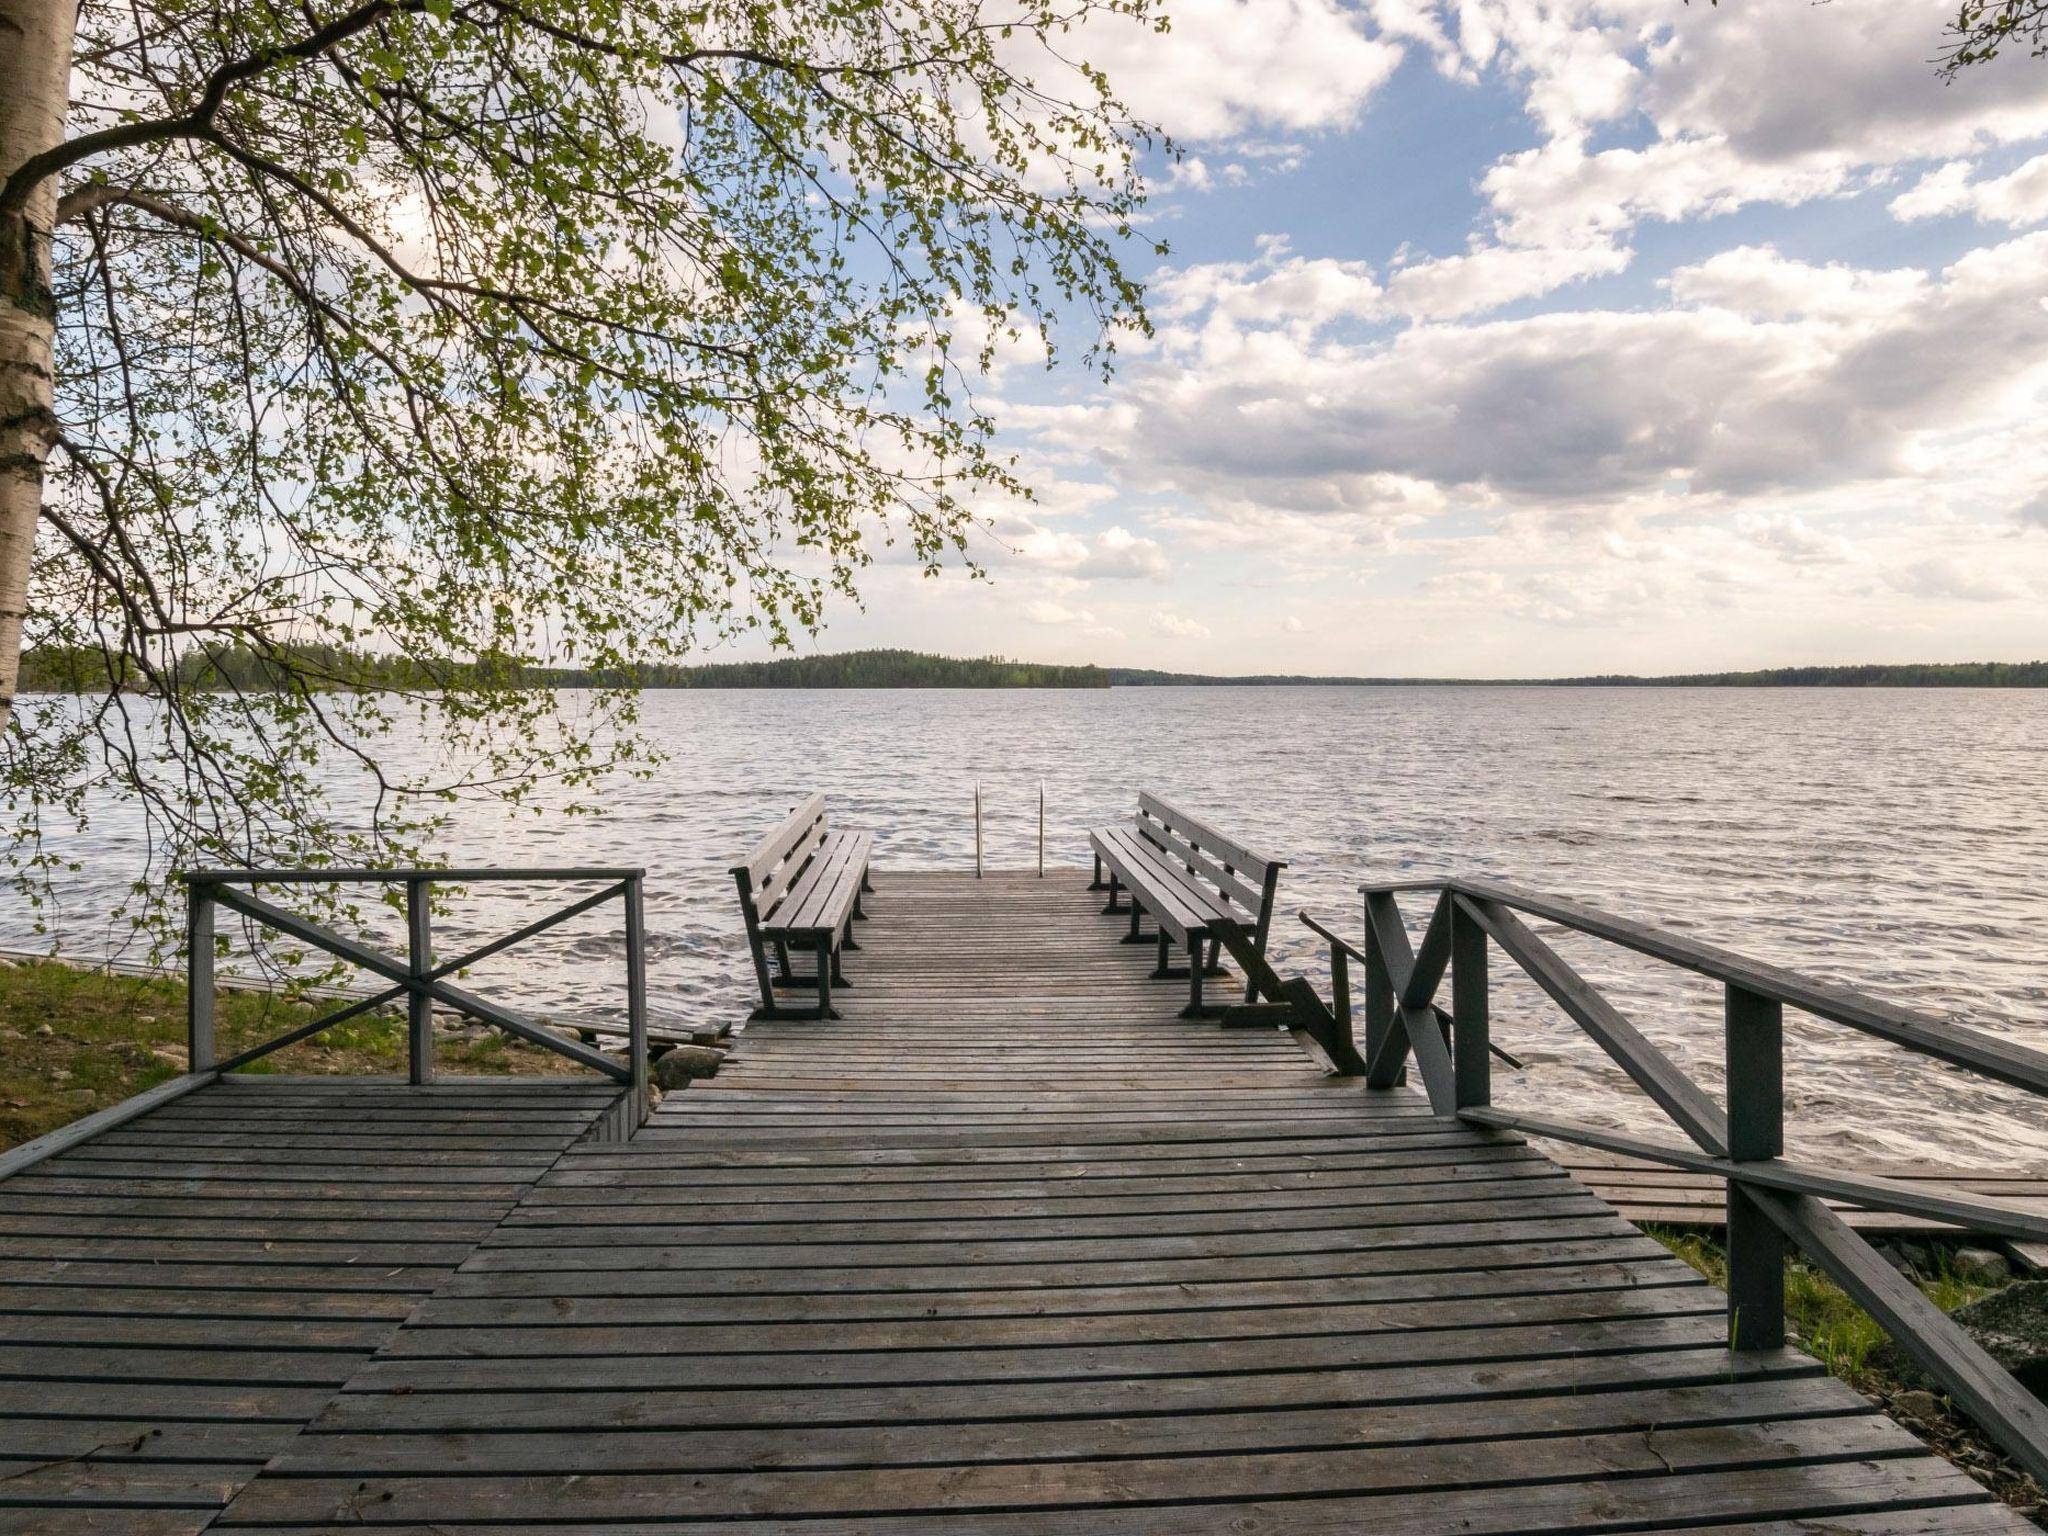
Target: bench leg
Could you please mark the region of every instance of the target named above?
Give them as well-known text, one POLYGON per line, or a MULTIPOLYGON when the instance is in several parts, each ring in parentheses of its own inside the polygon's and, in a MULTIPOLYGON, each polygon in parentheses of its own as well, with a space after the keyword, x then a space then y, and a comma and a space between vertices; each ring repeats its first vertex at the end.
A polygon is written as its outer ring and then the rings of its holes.
POLYGON ((1157 959, 1153 979, 1171 979, 1174 974, 1170 962, 1170 938, 1162 928, 1157 935, 1157 959))
POLYGON ((860 889, 866 892, 873 892, 875 888, 872 883, 869 870, 864 867, 861 874, 860 889))
POLYGON ((834 1017, 831 1005, 831 990, 835 964, 830 937, 819 937, 816 948, 818 1016, 821 1020, 834 1017))
POLYGON ((1120 888, 1118 877, 1112 872, 1109 879, 1108 888, 1109 894, 1107 903, 1102 910, 1105 915, 1120 912, 1123 908, 1118 899, 1120 888))
POLYGON ((761 995, 763 1010, 771 1013, 775 1007, 774 986, 764 946, 757 934, 750 938, 751 956, 761 995))
POLYGON ((1220 963, 1221 941, 1213 937, 1209 940, 1206 973, 1213 977, 1220 977, 1226 973, 1220 963))
POLYGON ((1100 853, 1093 855, 1093 875, 1088 889, 1092 891, 1104 889, 1103 873, 1100 853))
POLYGON ((1130 918, 1129 931, 1120 942, 1127 944, 1140 944, 1149 942, 1148 938, 1142 934, 1140 926, 1142 914, 1142 910, 1134 898, 1130 907, 1130 918))
POLYGON ((853 923, 859 915, 857 905, 855 910, 850 914, 844 926, 839 948, 846 950, 857 951, 862 948, 853 937, 853 923))
POLYGON ((790 984, 795 980, 787 942, 779 939, 775 943, 779 976, 781 984, 790 984))
POLYGON ((1198 1018, 1204 1014, 1203 991, 1206 968, 1203 962, 1204 942, 1198 934, 1189 939, 1189 1001, 1181 1016, 1188 1018, 1198 1018))

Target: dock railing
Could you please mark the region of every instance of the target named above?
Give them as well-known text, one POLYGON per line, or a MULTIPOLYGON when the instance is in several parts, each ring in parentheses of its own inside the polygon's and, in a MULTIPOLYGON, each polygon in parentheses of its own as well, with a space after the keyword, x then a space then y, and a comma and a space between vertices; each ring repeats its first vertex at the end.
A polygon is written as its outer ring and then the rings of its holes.
POLYGON ((188 1036, 190 1070, 230 1071, 404 997, 408 1004, 408 1077, 416 1085, 434 1080, 433 1004, 441 1005, 558 1054, 643 1092, 647 1082, 644 871, 636 868, 404 869, 196 870, 181 876, 188 888, 188 1036), (622 902, 628 1022, 627 1062, 623 1063, 585 1045, 571 1041, 449 980, 459 972, 615 899, 622 902), (214 1024, 215 908, 219 906, 385 980, 390 985, 225 1060, 217 1057, 214 1024), (432 889, 435 884, 513 883, 601 883, 600 888, 448 961, 433 962, 431 933, 432 889), (256 887, 316 883, 402 886, 407 945, 405 958, 389 955, 260 898, 256 887))
POLYGON ((1 1179, 328 1029, 406 998, 408 1079, 415 1085, 433 1082, 435 1074, 432 1011, 436 1003, 581 1064, 621 1084, 627 1091, 597 1129, 604 1139, 624 1139, 638 1127, 646 1114, 649 1080, 643 869, 574 868, 200 869, 179 876, 187 888, 188 1070, 183 1074, 0 1155, 1 1179), (451 980, 458 972, 615 899, 622 903, 628 1024, 624 1062, 553 1032, 451 980), (382 979, 388 985, 259 1044, 221 1057, 215 1027, 216 917, 223 908, 382 979), (433 957, 431 921, 433 886, 508 883, 600 883, 600 888, 497 938, 437 964, 433 957), (319 883, 401 886, 408 948, 402 959, 347 937, 260 897, 258 888, 319 883))
POLYGON ((1788 1007, 2004 1083, 2048 1096, 2048 1054, 1651 926, 1494 881, 1453 878, 1362 885, 1365 942, 1355 945, 1304 912, 1302 921, 1330 945, 1334 1017, 1323 1018, 1374 1087, 1397 1086, 1412 1055, 1433 1110, 1446 1117, 1621 1154, 1726 1180, 1729 1335, 1736 1351, 1773 1350, 1785 1343, 1784 1271, 1790 1249, 1795 1247, 1877 1319, 1903 1352, 2035 1477, 2048 1482, 2048 1406, 2032 1395, 1823 1201, 1918 1216, 2020 1241, 2048 1240, 2048 1212, 1817 1166, 1784 1157, 1783 1016, 1788 1007), (1505 955, 1605 1052, 1684 1133, 1692 1145, 1646 1140, 1575 1122, 1503 1109, 1492 1103, 1489 965, 1493 948, 1505 955), (1524 918, 1544 921, 1718 981, 1724 990, 1725 1109, 1524 922, 1524 918), (1410 942, 1397 899, 1410 892, 1434 895, 1432 910, 1419 947, 1410 942), (1353 1036, 1350 962, 1362 965, 1363 1041, 1353 1036), (1447 974, 1451 993, 1448 1010, 1435 1000, 1447 974))

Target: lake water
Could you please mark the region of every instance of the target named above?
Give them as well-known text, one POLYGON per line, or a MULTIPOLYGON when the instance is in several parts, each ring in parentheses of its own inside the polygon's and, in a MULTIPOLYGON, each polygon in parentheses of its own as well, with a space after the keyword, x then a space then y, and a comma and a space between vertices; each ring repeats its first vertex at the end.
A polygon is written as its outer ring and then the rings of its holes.
MULTIPOLYGON (((1650 921, 1969 1025, 2048 1047, 2048 832, 2042 816, 2048 692, 1366 687, 1014 691, 665 692, 647 696, 644 722, 672 759, 654 780, 618 784, 598 819, 466 812, 443 850, 449 862, 645 864, 649 872, 650 980, 658 1016, 726 1018, 747 1007, 751 980, 727 867, 804 793, 825 790, 838 820, 876 832, 878 866, 973 867, 973 784, 982 782, 990 867, 1034 867, 1041 781, 1048 863, 1085 864, 1087 826, 1128 812, 1139 787, 1155 788, 1259 850, 1287 859, 1274 945, 1282 972, 1306 968, 1326 988, 1322 955, 1290 915, 1305 905, 1357 932, 1359 879, 1393 873, 1485 873, 1650 921)), ((1793 1016, 1788 1044, 1788 1125, 1794 1148, 1989 1164, 2048 1163, 2048 1105, 1832 1026, 1793 1016)), ((1497 1068, 1496 1103, 1676 1136, 1597 1048, 1497 958, 1496 1040, 1527 1062, 1523 1073, 1497 1068)), ((1553 942, 1703 1082, 1719 1087, 1720 1002, 1713 985, 1568 936, 1553 942)), ((543 1007, 617 1011, 616 908, 518 949, 480 972, 479 988, 543 1007)), ((105 911, 142 862, 139 828, 108 814, 69 849, 87 860, 57 916, 66 950, 86 957, 106 950, 105 911)), ((439 929, 447 947, 486 937, 550 902, 536 891, 480 894, 439 929)), ((0 911, 0 944, 33 944, 24 913, 0 911)))

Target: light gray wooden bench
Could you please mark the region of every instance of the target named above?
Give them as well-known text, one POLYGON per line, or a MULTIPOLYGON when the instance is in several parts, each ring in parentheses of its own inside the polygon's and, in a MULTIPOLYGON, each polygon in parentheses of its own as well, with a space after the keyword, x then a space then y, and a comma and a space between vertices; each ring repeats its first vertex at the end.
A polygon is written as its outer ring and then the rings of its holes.
POLYGON ((1119 892, 1131 893, 1129 942, 1143 942, 1140 915, 1150 915, 1156 925, 1159 956, 1155 978, 1188 977, 1190 997, 1182 1017, 1206 1017, 1222 1011, 1204 1005, 1204 978, 1218 974, 1217 949, 1227 948, 1247 974, 1245 1003, 1256 1000, 1278 879, 1285 862, 1262 857, 1153 794, 1141 792, 1133 819, 1093 829, 1088 836, 1094 856, 1096 889, 1106 884, 1110 893, 1105 912, 1121 911, 1119 892), (1184 972, 1170 963, 1175 945, 1185 949, 1189 960, 1184 972))
POLYGON ((858 950, 851 925, 865 916, 860 904, 863 892, 873 890, 868 869, 873 840, 869 832, 829 829, 824 795, 816 793, 799 806, 740 863, 733 866, 762 1003, 754 1018, 837 1017, 830 1003, 833 985, 847 985, 840 958, 842 950, 858 950), (816 987, 814 1008, 788 1009, 778 1004, 776 988, 816 987), (808 950, 815 956, 815 977, 795 976, 790 957, 791 946, 808 950), (773 946, 776 967, 772 976, 767 951, 773 946))

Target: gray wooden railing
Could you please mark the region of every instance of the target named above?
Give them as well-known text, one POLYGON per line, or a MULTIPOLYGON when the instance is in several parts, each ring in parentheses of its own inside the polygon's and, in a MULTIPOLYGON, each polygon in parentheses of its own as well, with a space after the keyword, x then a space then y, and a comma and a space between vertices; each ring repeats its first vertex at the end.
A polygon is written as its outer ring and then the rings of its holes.
POLYGON ((607 1140, 628 1137, 646 1116, 649 1083, 643 870, 638 868, 205 869, 180 876, 187 887, 188 1072, 0 1155, 0 1179, 207 1085, 228 1073, 349 1020, 406 998, 408 1014, 408 1078, 414 1084, 431 1083, 435 1075, 432 1010, 435 1003, 570 1059, 622 1084, 628 1090, 598 1128, 607 1140), (563 1037, 452 981, 454 974, 615 899, 623 906, 628 1027, 625 1061, 563 1037), (221 907, 370 973, 388 984, 269 1040, 224 1057, 218 1053, 215 1026, 216 915, 221 907), (453 959, 434 961, 431 934, 432 886, 507 883, 601 883, 600 888, 453 959), (387 954, 282 908, 256 894, 259 888, 317 883, 402 886, 408 950, 403 957, 387 954))
MULTIPOLYGON (((1382 1088, 1400 1084, 1411 1056, 1433 1109, 1440 1115, 1625 1155, 1726 1179, 1729 1343, 1736 1350, 1771 1350, 1784 1345, 1784 1268, 1794 1246, 1877 1319, 1902 1350, 2035 1477, 2048 1481, 2048 1407, 2026 1390, 1822 1201, 1924 1217, 2026 1242, 2048 1239, 2048 1214, 1974 1196, 1942 1194, 1871 1175, 1831 1170, 1784 1157, 1783 1014, 1788 1007, 2011 1085, 2048 1095, 2048 1054, 1581 904, 1486 880, 1456 879, 1365 884, 1363 944, 1353 944, 1305 912, 1301 919, 1330 945, 1334 1002, 1315 1024, 1339 1044, 1332 1058, 1382 1088), (1489 963, 1497 948, 1603 1049, 1686 1136, 1691 1145, 1647 1140, 1561 1119, 1516 1112, 1493 1104, 1489 963), (1726 1107, 1699 1086, 1523 920, 1533 917, 1718 981, 1724 989, 1726 1107), (1430 894, 1434 901, 1420 945, 1411 944, 1397 900, 1409 892, 1430 894), (1351 961, 1362 965, 1363 1040, 1353 1029, 1351 961), (1451 1006, 1436 1002, 1448 974, 1451 1006)), ((1309 1004, 1295 987, 1296 1012, 1309 1004)))

